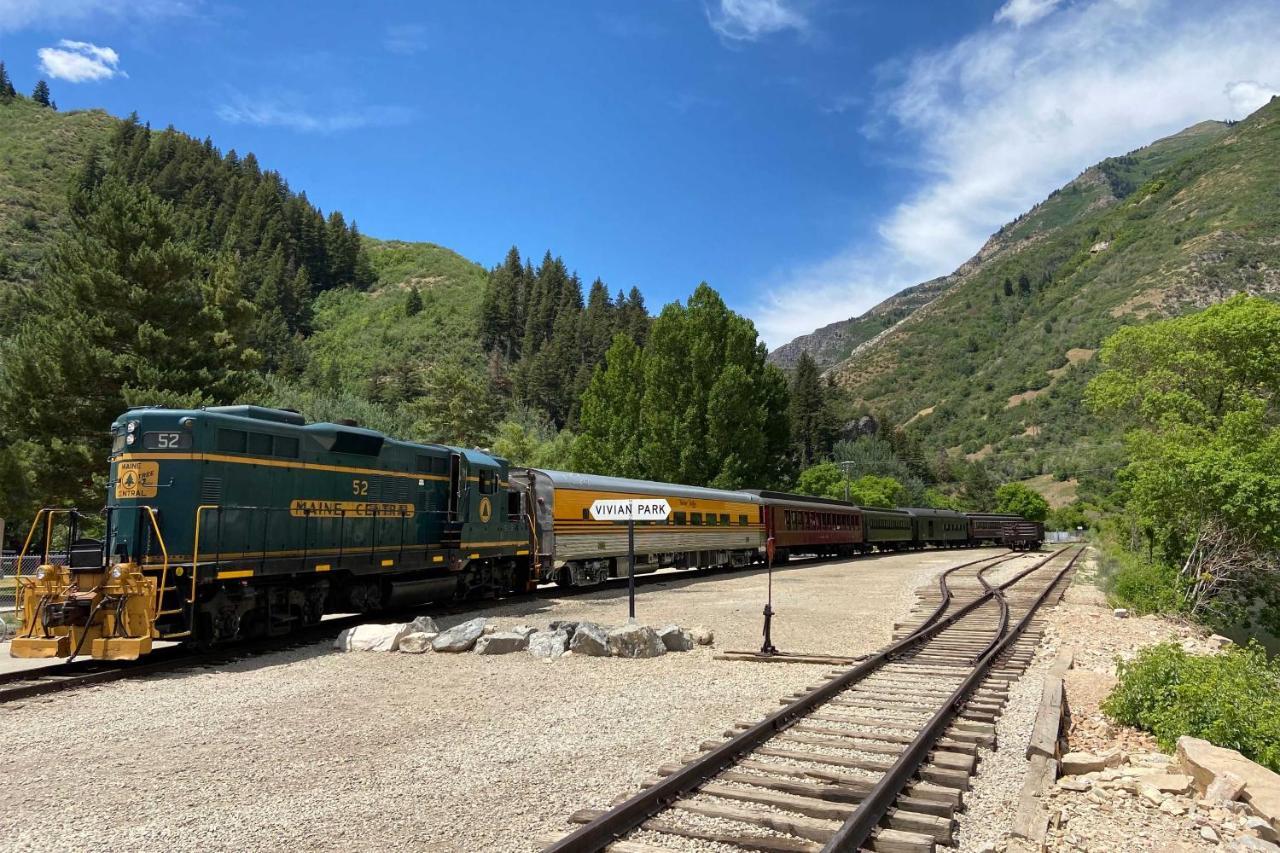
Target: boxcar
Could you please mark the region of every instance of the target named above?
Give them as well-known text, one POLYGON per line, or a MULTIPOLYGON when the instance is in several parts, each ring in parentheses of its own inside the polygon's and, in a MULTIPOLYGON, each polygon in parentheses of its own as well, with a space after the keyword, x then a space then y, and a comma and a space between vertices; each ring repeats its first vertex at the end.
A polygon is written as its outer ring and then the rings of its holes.
POLYGON ((863 507, 864 545, 869 549, 872 545, 882 551, 914 547, 914 534, 912 518, 908 513, 902 510, 863 507))
POLYGON ((749 494, 757 496, 762 501, 766 536, 775 538, 776 562, 786 562, 791 555, 810 554, 821 556, 849 556, 866 548, 862 520, 862 512, 856 505, 837 500, 764 490, 744 490, 749 494))
POLYGON ((1004 525, 1009 522, 1022 521, 1022 517, 1012 514, 986 513, 966 513, 969 529, 969 538, 973 545, 1000 545, 1004 543, 1004 525))
POLYGON ((905 511, 911 516, 913 524, 913 537, 917 545, 928 545, 945 547, 968 543, 969 535, 969 523, 964 515, 956 511, 927 508, 906 508, 905 511))
POLYGON ((639 480, 530 468, 511 471, 511 483, 527 489, 533 500, 536 558, 542 576, 567 586, 597 583, 609 578, 627 576, 627 524, 614 521, 592 520, 589 509, 595 500, 658 497, 667 499, 673 512, 665 522, 635 522, 636 572, 651 572, 663 567, 682 568, 745 565, 759 558, 765 539, 760 497, 748 493, 639 480))
POLYGON ((1042 522, 1034 521, 1028 521, 1020 519, 1005 522, 1002 527, 1002 544, 1014 550, 1039 550, 1044 538, 1044 526, 1042 522))

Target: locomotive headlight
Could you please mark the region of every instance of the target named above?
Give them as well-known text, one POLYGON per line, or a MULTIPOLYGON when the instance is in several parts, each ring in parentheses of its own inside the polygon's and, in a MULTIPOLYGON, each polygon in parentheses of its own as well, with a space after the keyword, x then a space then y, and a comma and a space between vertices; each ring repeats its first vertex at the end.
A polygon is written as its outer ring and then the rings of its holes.
POLYGON ((136 440, 136 435, 131 433, 127 435, 125 440, 127 445, 133 445, 136 440))
POLYGON ((129 434, 135 433, 138 427, 138 421, 130 421, 127 426, 127 430, 129 434))
POLYGON ((179 420, 179 424, 183 429, 190 430, 194 427, 195 419, 191 417, 185 417, 179 420))
POLYGON ((111 570, 111 577, 117 580, 122 577, 122 572, 118 565, 111 570))

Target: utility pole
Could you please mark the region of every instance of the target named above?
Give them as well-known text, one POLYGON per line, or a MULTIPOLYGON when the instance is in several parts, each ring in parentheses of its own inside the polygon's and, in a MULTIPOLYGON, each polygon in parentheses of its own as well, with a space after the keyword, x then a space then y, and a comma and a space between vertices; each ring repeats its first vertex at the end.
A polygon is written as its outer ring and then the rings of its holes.
POLYGON ((853 461, 843 461, 838 463, 844 476, 844 488, 845 496, 844 498, 846 503, 850 502, 850 479, 849 475, 850 467, 857 464, 853 461))

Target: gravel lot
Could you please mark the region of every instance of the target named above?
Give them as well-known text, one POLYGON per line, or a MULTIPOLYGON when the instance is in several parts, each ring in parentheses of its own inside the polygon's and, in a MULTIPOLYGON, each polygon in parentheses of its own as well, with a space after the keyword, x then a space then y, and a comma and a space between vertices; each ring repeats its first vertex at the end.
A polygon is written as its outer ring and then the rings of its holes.
MULTIPOLYGON (((828 666, 717 662, 707 647, 644 661, 569 656, 547 664, 524 654, 496 657, 333 652, 319 645, 212 670, 125 682, 0 708, 0 722, 8 755, 6 808, 0 811, 0 850, 203 850, 534 850, 541 836, 566 829, 566 816, 581 807, 606 805, 665 761, 676 760, 738 719, 754 719, 776 708, 779 697, 812 683, 828 666)), ((999 552, 990 550, 882 556, 775 571, 775 643, 784 650, 849 654, 869 651, 889 641, 893 621, 909 609, 916 588, 950 565, 999 552)), ((716 632, 716 648, 758 648, 765 573, 745 572, 708 579, 677 579, 638 590, 637 613, 648 624, 708 625, 716 632)), ((586 596, 501 606, 484 611, 501 625, 587 619, 613 625, 626 620, 626 593, 612 589, 586 596)), ((477 614, 461 614, 440 622, 446 627, 477 614)))

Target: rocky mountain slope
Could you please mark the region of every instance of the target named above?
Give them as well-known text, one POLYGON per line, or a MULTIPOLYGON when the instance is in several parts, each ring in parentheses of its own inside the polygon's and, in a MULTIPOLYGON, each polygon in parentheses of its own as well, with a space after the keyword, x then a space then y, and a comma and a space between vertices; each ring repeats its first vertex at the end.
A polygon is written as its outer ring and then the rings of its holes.
POLYGON ((1083 410, 1079 393, 1095 369, 1092 358, 1104 338, 1121 325, 1204 306, 1238 291, 1280 294, 1280 98, 1239 123, 1203 122, 1142 149, 1098 163, 991 237, 978 254, 949 276, 906 290, 859 318, 829 326, 775 351, 771 358, 785 365, 806 349, 865 407, 914 432, 932 449, 991 460, 1005 475, 1108 475, 1119 449, 1114 434, 1083 410))

